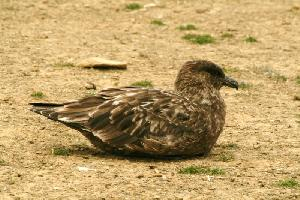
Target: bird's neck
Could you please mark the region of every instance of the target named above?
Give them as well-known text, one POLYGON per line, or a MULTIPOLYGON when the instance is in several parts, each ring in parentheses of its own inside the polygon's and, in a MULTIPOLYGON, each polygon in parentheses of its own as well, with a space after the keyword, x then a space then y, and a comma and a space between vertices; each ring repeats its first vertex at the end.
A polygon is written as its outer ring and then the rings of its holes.
POLYGON ((220 101, 223 102, 223 100, 220 94, 219 90, 218 90, 214 88, 204 88, 206 89, 199 90, 196 94, 192 95, 192 101, 197 102, 195 103, 206 104, 213 106, 216 103, 220 103, 220 101))
POLYGON ((183 96, 187 97, 192 101, 196 103, 201 103, 202 101, 209 100, 217 100, 222 99, 220 95, 220 94, 219 90, 213 87, 211 87, 198 85, 194 87, 187 87, 181 88, 176 87, 175 90, 180 94, 183 96))
MULTIPOLYGON (((213 118, 217 115, 214 114, 220 115, 220 120, 224 122, 225 118, 225 110, 226 108, 225 103, 218 89, 212 87, 194 88, 192 87, 188 87, 183 90, 177 90, 177 91, 180 95, 188 98, 193 104, 206 110, 213 115, 209 116, 213 118)), ((215 119, 211 119, 212 124, 213 123, 217 122, 216 121, 215 119)))

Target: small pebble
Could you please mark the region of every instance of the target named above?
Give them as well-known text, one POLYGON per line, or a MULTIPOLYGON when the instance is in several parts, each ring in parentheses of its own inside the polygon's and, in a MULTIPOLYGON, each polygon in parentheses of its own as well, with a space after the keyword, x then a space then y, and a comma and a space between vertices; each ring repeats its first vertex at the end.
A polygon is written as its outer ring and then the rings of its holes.
POLYGON ((93 171, 97 171, 95 169, 87 168, 89 167, 78 166, 77 169, 82 172, 93 171))
POLYGON ((96 85, 95 84, 91 82, 87 82, 85 85, 85 89, 90 90, 96 90, 96 85))
POLYGON ((300 101, 300 96, 294 96, 294 100, 299 101, 300 101))
POLYGON ((144 178, 144 176, 145 175, 141 174, 136 177, 138 178, 144 178))

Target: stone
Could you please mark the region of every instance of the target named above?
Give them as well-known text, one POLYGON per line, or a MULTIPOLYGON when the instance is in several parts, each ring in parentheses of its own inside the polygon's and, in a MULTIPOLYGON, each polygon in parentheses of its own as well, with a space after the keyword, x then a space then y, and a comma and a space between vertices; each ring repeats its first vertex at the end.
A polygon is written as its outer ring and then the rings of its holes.
POLYGON ((87 82, 85 85, 85 89, 90 90, 96 90, 96 85, 95 84, 91 82, 87 82))
POLYGON ((92 57, 88 58, 81 60, 76 63, 75 62, 75 66, 85 68, 110 69, 127 69, 127 63, 119 61, 114 60, 110 60, 99 57, 92 57))

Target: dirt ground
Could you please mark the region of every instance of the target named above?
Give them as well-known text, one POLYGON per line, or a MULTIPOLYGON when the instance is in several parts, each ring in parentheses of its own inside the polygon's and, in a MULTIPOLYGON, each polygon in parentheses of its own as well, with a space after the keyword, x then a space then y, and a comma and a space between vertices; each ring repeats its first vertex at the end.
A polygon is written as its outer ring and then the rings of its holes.
POLYGON ((300 199, 300 188, 285 188, 278 186, 278 181, 289 179, 300 181, 300 101, 293 100, 295 95, 300 95, 300 87, 295 81, 300 72, 300 4, 298 0, 214 0, 210 1, 194 0, 136 1, 147 8, 130 11, 125 9, 125 5, 132 2, 124 0, 109 1, 103 0, 22 0, 1 0, 0 5, 0 77, 1 83, 0 106, 0 199, 238 199, 300 199), (208 59, 226 68, 229 75, 240 82, 244 82, 244 88, 237 91, 225 88, 221 91, 227 105, 227 115, 224 130, 211 154, 207 157, 199 157, 183 160, 162 160, 120 157, 102 154, 91 146, 83 136, 76 131, 30 112, 28 103, 36 101, 60 102, 81 97, 89 93, 84 86, 87 81, 95 83, 98 89, 128 85, 135 81, 147 79, 152 81, 156 88, 172 89, 177 70, 184 62, 193 59, 208 59), (123 71, 84 69, 58 65, 97 55, 128 62, 128 69, 123 71), (178 174, 179 169, 192 165, 222 168, 226 174, 215 176, 178 174), (213 44, 199 45, 190 43, 181 38, 187 33, 210 34, 217 40, 213 44), (56 147, 63 147, 70 150, 70 156, 61 156, 53 155, 51 150, 56 147), (181 31, 176 27, 188 23, 194 24, 199 30, 181 31), (42 91, 47 96, 39 99, 30 96, 35 91, 42 91), (244 40, 249 35, 255 37, 259 42, 249 43, 244 40), (150 23, 155 19, 161 20, 166 25, 160 26, 150 23), (220 159, 220 155, 232 155, 231 160, 220 159), (221 37, 225 33, 233 34, 232 38, 221 37))

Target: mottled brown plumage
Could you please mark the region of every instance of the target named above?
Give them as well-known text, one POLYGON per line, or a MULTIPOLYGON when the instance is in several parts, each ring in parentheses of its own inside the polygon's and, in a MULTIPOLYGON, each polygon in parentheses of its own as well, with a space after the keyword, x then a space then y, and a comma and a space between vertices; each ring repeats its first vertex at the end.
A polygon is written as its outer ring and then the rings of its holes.
POLYGON ((161 156, 180 155, 188 155, 207 154, 211 149, 222 131, 225 120, 225 104, 219 92, 220 88, 225 85, 231 87, 238 88, 238 83, 232 79, 225 76, 223 70, 218 66, 212 62, 200 60, 201 61, 190 61, 185 63, 178 74, 175 84, 175 91, 166 91, 154 89, 131 87, 113 88, 100 91, 97 95, 61 104, 33 103, 31 110, 66 125, 79 131, 84 135, 97 147, 105 151, 112 152, 117 151, 121 152, 142 153, 161 156))

